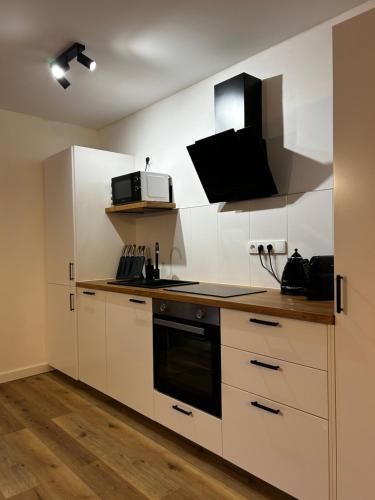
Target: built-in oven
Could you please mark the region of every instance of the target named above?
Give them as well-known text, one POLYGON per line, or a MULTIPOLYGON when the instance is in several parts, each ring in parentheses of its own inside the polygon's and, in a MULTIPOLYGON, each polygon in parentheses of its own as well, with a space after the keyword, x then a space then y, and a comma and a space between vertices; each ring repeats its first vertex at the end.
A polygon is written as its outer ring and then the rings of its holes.
MULTIPOLYGON (((220 308, 201 306, 182 302, 153 299, 153 338, 154 360, 154 387, 158 391, 217 417, 221 418, 221 367, 220 344, 220 308)), ((180 410, 177 405, 175 410, 180 410)))

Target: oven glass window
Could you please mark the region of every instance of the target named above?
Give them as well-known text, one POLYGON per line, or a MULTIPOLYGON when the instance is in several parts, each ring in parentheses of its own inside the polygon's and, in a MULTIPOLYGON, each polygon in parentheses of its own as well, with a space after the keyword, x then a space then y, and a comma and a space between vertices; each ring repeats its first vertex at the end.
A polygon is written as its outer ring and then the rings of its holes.
POLYGON ((175 320, 169 322, 164 319, 163 325, 157 324, 157 319, 154 325, 154 380, 155 388, 161 392, 217 416, 221 417, 221 385, 220 362, 220 328, 210 325, 198 326, 192 322, 177 323, 177 328, 172 326, 176 324, 175 320), (187 331, 192 326, 192 331, 187 331))

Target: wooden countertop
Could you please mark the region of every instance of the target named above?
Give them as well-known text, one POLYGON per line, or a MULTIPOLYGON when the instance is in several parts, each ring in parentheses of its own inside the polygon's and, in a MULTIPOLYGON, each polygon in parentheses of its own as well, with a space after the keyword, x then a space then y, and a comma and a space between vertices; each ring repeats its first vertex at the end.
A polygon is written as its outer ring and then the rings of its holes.
POLYGON ((128 286, 109 285, 106 280, 95 280, 97 281, 77 282, 77 287, 101 290, 111 292, 136 295, 191 303, 263 314, 332 325, 335 321, 333 301, 312 301, 308 300, 304 297, 297 297, 281 295, 279 291, 274 289, 267 289, 267 293, 261 293, 229 298, 224 298, 207 296, 171 291, 160 289, 140 288, 128 286))

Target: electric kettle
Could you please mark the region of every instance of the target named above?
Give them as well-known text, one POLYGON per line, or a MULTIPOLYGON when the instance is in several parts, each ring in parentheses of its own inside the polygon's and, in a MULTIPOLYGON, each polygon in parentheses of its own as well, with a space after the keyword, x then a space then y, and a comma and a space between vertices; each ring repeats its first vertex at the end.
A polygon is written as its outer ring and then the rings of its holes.
POLYGON ((281 293, 288 295, 305 295, 308 284, 308 267, 309 263, 308 259, 303 259, 299 253, 297 248, 288 260, 283 271, 281 282, 281 293))

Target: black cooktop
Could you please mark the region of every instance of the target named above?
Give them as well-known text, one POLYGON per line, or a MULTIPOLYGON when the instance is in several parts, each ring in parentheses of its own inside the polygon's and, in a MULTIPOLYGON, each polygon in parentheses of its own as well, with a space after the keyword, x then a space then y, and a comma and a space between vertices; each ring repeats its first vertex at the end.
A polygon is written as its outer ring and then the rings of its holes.
POLYGON ((168 291, 196 294, 211 296, 216 297, 227 298, 239 296, 266 292, 266 289, 256 288, 251 288, 228 286, 224 285, 208 284, 193 284, 189 285, 168 287, 168 291))

